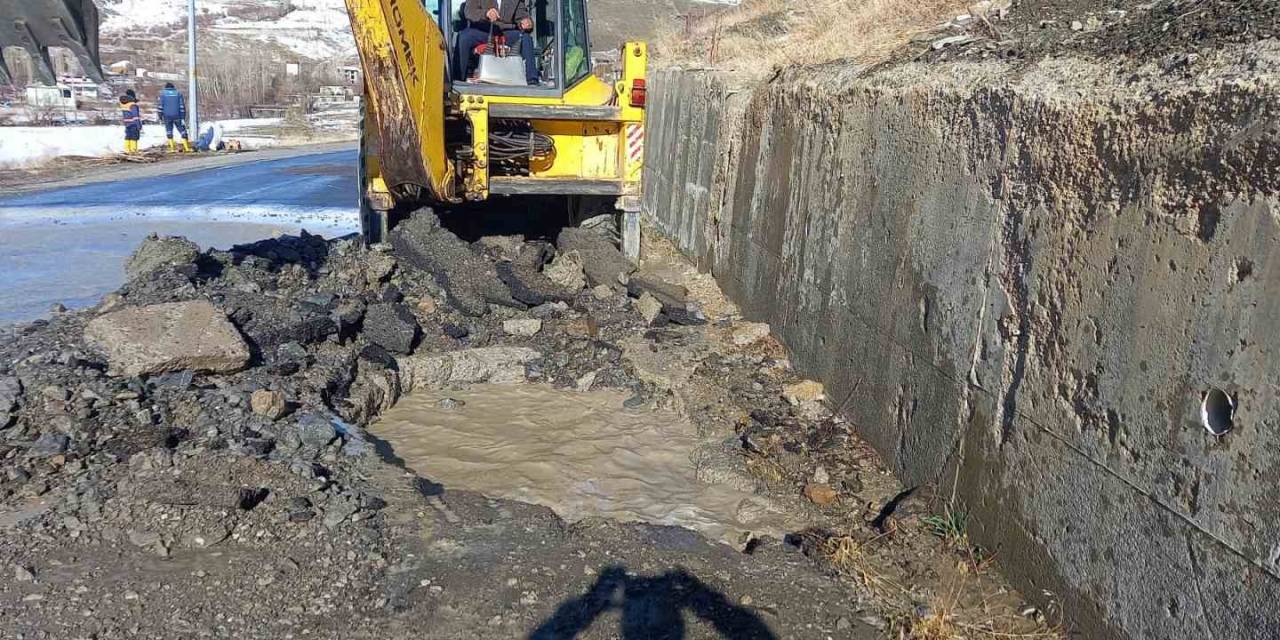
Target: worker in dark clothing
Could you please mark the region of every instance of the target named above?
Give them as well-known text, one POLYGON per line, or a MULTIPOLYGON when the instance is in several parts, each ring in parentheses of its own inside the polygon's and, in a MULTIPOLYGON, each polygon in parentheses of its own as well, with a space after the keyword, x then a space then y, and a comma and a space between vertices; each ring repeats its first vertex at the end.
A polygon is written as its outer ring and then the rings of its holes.
POLYGON ((467 25, 458 38, 458 49, 454 75, 456 81, 465 80, 475 61, 475 48, 486 43, 495 35, 504 35, 508 48, 519 52, 525 63, 527 84, 534 85, 539 84, 539 74, 534 53, 534 43, 531 33, 534 26, 529 7, 529 0, 466 0, 464 15, 467 25))
POLYGON ((184 150, 188 152, 192 151, 186 124, 187 111, 184 97, 175 87, 172 83, 167 83, 158 98, 157 112, 165 127, 170 152, 176 151, 176 143, 173 136, 174 128, 177 128, 182 137, 182 143, 184 150))
POLYGON ((122 118, 122 122, 125 128, 125 152, 131 154, 139 151, 143 124, 140 109, 135 101, 126 95, 120 98, 122 118))

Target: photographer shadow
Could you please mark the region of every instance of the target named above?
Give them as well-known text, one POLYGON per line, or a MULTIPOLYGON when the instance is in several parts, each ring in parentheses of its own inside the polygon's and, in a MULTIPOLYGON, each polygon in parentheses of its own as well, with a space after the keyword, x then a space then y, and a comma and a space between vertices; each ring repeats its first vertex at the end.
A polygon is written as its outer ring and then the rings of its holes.
POLYGON ((575 638, 589 628, 598 618, 611 611, 621 610, 621 638, 628 640, 682 640, 687 637, 684 613, 688 611, 712 626, 721 637, 729 639, 777 639, 755 612, 731 602, 724 596, 685 571, 672 571, 657 577, 629 576, 624 567, 612 566, 603 571, 592 587, 583 595, 563 603, 552 617, 544 622, 530 634, 529 640, 563 640, 575 638))

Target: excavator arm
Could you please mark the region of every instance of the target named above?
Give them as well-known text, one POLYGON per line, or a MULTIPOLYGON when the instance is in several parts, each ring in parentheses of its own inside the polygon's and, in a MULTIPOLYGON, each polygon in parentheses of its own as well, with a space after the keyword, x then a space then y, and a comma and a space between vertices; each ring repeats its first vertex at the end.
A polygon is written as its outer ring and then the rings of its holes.
POLYGON ((367 110, 366 135, 376 135, 378 144, 377 162, 380 175, 374 178, 373 189, 384 189, 395 196, 444 202, 454 200, 454 167, 446 155, 445 136, 445 118, 448 61, 444 37, 439 27, 418 0, 346 0, 353 32, 364 70, 367 110))
MULTIPOLYGON (((99 57, 98 32, 99 16, 93 0, 0 0, 0 50, 11 47, 18 47, 26 50, 33 59, 37 81, 52 85, 56 80, 49 54, 49 47, 65 47, 76 55, 87 76, 99 82, 103 80, 99 57)), ((12 84, 12 73, 0 54, 0 84, 12 84)))

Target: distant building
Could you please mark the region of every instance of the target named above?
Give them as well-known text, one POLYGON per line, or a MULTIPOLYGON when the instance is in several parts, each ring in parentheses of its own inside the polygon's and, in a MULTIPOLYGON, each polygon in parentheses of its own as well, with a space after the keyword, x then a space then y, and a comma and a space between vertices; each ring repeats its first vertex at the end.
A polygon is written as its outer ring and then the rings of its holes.
POLYGON ((77 99, 72 88, 64 85, 56 86, 31 86, 26 89, 26 102, 30 108, 38 110, 49 110, 73 112, 77 109, 77 99))
POLYGON ((350 86, 340 85, 326 85, 320 87, 318 94, 311 98, 311 108, 320 111, 337 108, 356 106, 360 105, 360 98, 350 86))
POLYGON ((183 82, 188 79, 186 75, 178 73, 169 73, 153 71, 141 68, 137 68, 136 73, 137 77, 142 78, 149 78, 157 81, 170 82, 183 82))
POLYGON ((345 82, 349 85, 357 85, 362 84, 362 70, 360 67, 352 66, 344 66, 339 68, 345 82))
POLYGON ((67 88, 71 90, 74 98, 78 100, 95 101, 101 99, 101 88, 99 84, 87 78, 81 77, 65 77, 60 79, 59 86, 67 88))
POLYGON ((301 67, 300 63, 296 62, 290 62, 286 64, 286 76, 296 76, 300 75, 301 71, 301 67))

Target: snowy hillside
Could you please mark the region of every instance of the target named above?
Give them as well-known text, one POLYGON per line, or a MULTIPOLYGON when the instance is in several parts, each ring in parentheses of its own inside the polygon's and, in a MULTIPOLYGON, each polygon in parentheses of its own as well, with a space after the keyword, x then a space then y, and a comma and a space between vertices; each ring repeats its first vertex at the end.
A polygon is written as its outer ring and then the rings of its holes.
MULTIPOLYGON (((213 20, 212 29, 215 33, 253 42, 275 42, 302 57, 314 59, 349 58, 356 55, 344 0, 197 0, 198 11, 213 20)), ((697 7, 736 5, 739 0, 589 0, 593 27, 593 42, 597 49, 611 49, 627 39, 653 37, 660 23, 674 20, 697 7)), ((137 35, 150 29, 185 28, 187 0, 96 0, 104 18, 102 27, 104 35, 137 35)))
MULTIPOLYGON (((355 52, 344 0, 198 0, 197 7, 203 20, 212 20, 211 31, 217 34, 232 36, 248 41, 275 42, 302 57, 316 59, 351 57, 355 52)), ((134 36, 152 29, 184 28, 187 17, 187 0, 96 0, 102 16, 103 36, 120 35, 134 36)))

